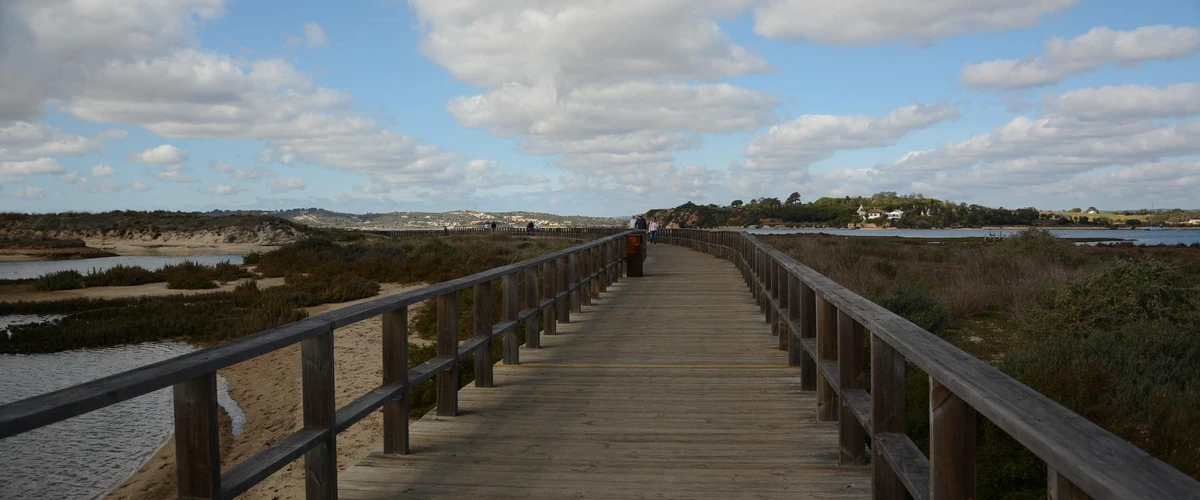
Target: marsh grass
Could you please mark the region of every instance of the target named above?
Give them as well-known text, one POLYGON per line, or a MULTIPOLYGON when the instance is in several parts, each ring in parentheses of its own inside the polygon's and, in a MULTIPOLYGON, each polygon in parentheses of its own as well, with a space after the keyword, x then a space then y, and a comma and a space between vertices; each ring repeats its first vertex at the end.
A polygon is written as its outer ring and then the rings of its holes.
MULTIPOLYGON (((934 243, 917 239, 815 235, 765 236, 765 241, 832 279, 942 337, 1191 476, 1200 478, 1200 389, 1200 249, 1180 247, 1076 246, 1042 231, 1028 231, 997 242, 954 238, 934 243)), ((1045 498, 1045 464, 990 422, 979 419, 979 498, 1045 498)), ((910 363, 907 376, 908 433, 923 451, 928 449, 928 375, 910 363)))

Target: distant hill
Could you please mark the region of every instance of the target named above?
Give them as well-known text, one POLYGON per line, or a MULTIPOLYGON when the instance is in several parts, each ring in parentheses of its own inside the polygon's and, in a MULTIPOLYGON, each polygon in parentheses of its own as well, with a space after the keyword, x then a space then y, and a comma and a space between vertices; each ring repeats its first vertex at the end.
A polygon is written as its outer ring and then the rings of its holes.
POLYGON ((493 221, 502 226, 524 227, 530 220, 543 227, 590 227, 621 226, 625 220, 616 218, 563 215, 535 212, 488 212, 469 210, 462 210, 446 212, 400 212, 357 214, 337 212, 316 208, 301 208, 277 211, 213 211, 207 213, 212 215, 240 214, 272 216, 313 227, 367 229, 470 227, 493 221))

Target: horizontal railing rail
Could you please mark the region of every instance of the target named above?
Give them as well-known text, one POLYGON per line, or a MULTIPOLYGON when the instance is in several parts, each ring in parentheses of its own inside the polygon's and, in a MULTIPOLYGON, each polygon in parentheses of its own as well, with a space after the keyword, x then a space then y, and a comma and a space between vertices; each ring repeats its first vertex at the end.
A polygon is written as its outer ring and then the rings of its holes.
POLYGON ((869 438, 873 498, 904 500, 906 493, 917 499, 976 498, 976 413, 984 416, 1046 463, 1050 498, 1147 499, 1200 498, 1200 483, 982 361, 886 309, 858 295, 745 232, 684 229, 663 229, 661 239, 666 243, 682 245, 732 261, 738 267, 781 343, 787 343, 790 365, 800 367, 801 389, 817 393, 819 421, 838 422, 840 455, 842 464, 867 464, 869 438), (909 361, 930 375, 930 452, 928 458, 905 433, 905 367, 909 361), (870 387, 865 386, 868 340, 870 360, 870 387))
POLYGON ((178 493, 180 498, 233 498, 302 455, 305 459, 306 494, 309 499, 336 498, 336 435, 376 410, 384 408, 384 453, 405 455, 408 451, 408 389, 436 377, 438 415, 456 416, 459 360, 474 356, 475 386, 492 387, 492 342, 501 337, 503 363, 519 364, 518 325, 524 325, 527 349, 540 347, 540 334, 556 334, 556 323, 567 323, 571 315, 621 277, 627 261, 626 236, 642 233, 614 228, 541 228, 539 236, 595 239, 576 246, 487 271, 342 308, 182 356, 38 396, 0 406, 0 440, 165 388, 173 386, 178 493), (303 427, 223 473, 220 469, 216 371, 294 344, 301 344, 303 427), (333 330, 376 316, 382 316, 382 384, 339 409, 334 405, 333 330), (408 369, 408 306, 436 298, 438 334, 437 357, 408 369), (470 289, 474 295, 474 336, 460 344, 458 337, 458 294, 470 289), (502 318, 493 318, 492 281, 500 280, 502 318))

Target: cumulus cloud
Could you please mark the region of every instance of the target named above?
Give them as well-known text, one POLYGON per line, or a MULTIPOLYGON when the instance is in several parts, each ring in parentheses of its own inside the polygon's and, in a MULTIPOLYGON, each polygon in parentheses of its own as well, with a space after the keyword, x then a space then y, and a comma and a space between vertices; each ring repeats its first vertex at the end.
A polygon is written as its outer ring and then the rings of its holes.
POLYGON ((91 138, 67 133, 51 126, 23 121, 14 121, 5 125, 0 120, 0 160, 29 160, 49 156, 79 156, 104 150, 108 141, 123 138, 127 133, 119 129, 104 131, 91 138))
POLYGON ((42 199, 46 197, 45 191, 41 188, 29 186, 11 191, 9 195, 16 198, 29 199, 42 199))
POLYGON ((186 160, 189 157, 186 151, 170 144, 165 144, 159 146, 147 149, 139 153, 130 154, 126 159, 134 162, 150 164, 166 164, 179 163, 186 160))
POLYGON ((300 179, 295 177, 291 177, 287 179, 271 179, 268 181, 268 185, 271 191, 278 192, 284 192, 298 190, 303 190, 305 187, 305 183, 300 179))
POLYGON ((325 46, 329 45, 330 42, 326 33, 321 26, 314 22, 309 22, 305 24, 303 28, 305 39, 307 43, 307 48, 312 49, 316 47, 325 46))
POLYGON ((276 176, 275 172, 269 169, 261 167, 253 167, 255 168, 244 169, 240 168, 233 171, 232 177, 239 180, 256 180, 276 176))
POLYGON ((210 170, 219 173, 228 173, 232 171, 233 167, 228 164, 224 162, 218 161, 214 161, 210 163, 210 170))
POLYGON ((0 180, 5 180, 8 182, 15 182, 20 180, 23 176, 55 174, 62 174, 66 171, 57 160, 52 158, 45 157, 37 159, 22 161, 0 161, 0 180))
POLYGON ((192 169, 185 166, 178 164, 164 166, 155 177, 161 180, 170 182, 185 183, 198 182, 199 179, 186 173, 192 169))
POLYGON ((1138 28, 1131 31, 1116 31, 1106 27, 1097 27, 1082 35, 1070 39, 1054 38, 1046 43, 1044 53, 1024 60, 1006 59, 965 65, 961 73, 962 83, 969 88, 982 89, 1006 89, 1036 87, 1057 83, 1069 77, 1110 63, 1131 64, 1154 60, 1173 60, 1188 57, 1200 50, 1200 28, 1158 25, 1138 28))
POLYGON ((112 176, 115 172, 112 166, 100 164, 92 167, 91 171, 91 175, 94 177, 112 176))
MULTIPOLYGON (((565 1, 515 2, 414 0, 411 4, 426 29, 420 50, 462 81, 488 89, 484 93, 452 99, 446 106, 462 126, 483 129, 501 137, 520 137, 522 153, 556 155, 555 163, 571 172, 566 181, 574 185, 599 184, 639 188, 654 175, 682 175, 683 170, 673 164, 672 152, 698 146, 701 135, 751 131, 775 122, 774 96, 716 81, 728 77, 771 70, 762 57, 730 41, 716 21, 737 16, 750 6, 751 0, 669 0, 658 2, 623 0, 601 4, 578 0, 565 1)), ((659 189, 690 186, 690 182, 662 182, 659 189)))
POLYGON ((150 185, 143 181, 139 180, 135 180, 131 182, 131 186, 134 191, 140 192, 144 192, 148 191, 152 189, 150 185))
POLYGON ((1034 25, 1046 15, 1063 11, 1076 4, 1079 0, 984 0, 970 1, 948 0, 933 1, 921 0, 855 0, 836 2, 817 0, 763 0, 754 10, 754 31, 763 36, 781 38, 804 38, 822 43, 840 45, 857 45, 886 42, 907 37, 921 43, 965 33, 1004 31, 1034 25))
POLYGON ((1183 83, 1162 88, 1140 85, 1105 86, 1101 88, 1088 88, 1067 92, 1048 102, 1047 106, 1052 112, 1090 120, 1179 118, 1200 114, 1200 83, 1183 83))
POLYGON ((813 163, 831 157, 836 151, 888 146, 910 132, 928 127, 959 116, 956 106, 943 103, 930 105, 918 104, 897 109, 880 118, 861 116, 821 115, 803 115, 786 123, 772 127, 767 132, 751 141, 744 153, 746 159, 743 166, 748 170, 770 171, 804 169, 813 163))
POLYGON ((218 185, 206 188, 203 191, 204 194, 216 196, 225 196, 237 194, 247 190, 247 188, 243 186, 234 186, 219 184, 218 185))
MULTIPOLYGON (((71 171, 66 173, 56 176, 56 178, 63 182, 68 183, 75 183, 81 180, 80 172, 76 171, 71 171)), ((86 177, 82 177, 82 179, 86 179, 86 177)))

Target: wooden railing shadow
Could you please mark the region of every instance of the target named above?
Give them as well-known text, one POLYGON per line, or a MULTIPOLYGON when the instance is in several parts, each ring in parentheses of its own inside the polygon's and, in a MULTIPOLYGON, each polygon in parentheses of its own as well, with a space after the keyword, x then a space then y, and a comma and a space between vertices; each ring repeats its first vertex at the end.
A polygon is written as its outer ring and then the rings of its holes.
POLYGON ((524 325, 527 348, 538 348, 541 333, 554 334, 557 323, 569 321, 569 317, 622 276, 626 267, 626 229, 564 228, 532 231, 500 230, 504 233, 581 240, 581 245, 484 272, 339 309, 154 364, 46 394, 0 406, 0 440, 168 387, 173 387, 178 494, 180 498, 233 498, 298 458, 304 456, 307 499, 329 499, 337 497, 336 436, 377 409, 383 409, 383 451, 388 454, 408 454, 408 389, 435 378, 437 386, 437 416, 455 416, 458 412, 458 361, 473 356, 476 387, 492 387, 492 343, 501 338, 504 364, 519 364, 518 325, 524 325), (220 466, 216 371, 297 343, 301 344, 303 427, 248 459, 223 472, 220 466), (339 409, 334 402, 333 330, 376 316, 382 316, 382 384, 339 409), (437 299, 437 357, 409 370, 408 365, 408 307, 429 299, 437 299), (474 294, 473 338, 458 342, 458 296, 469 291, 474 294), (493 318, 493 282, 499 280, 502 297, 501 318, 493 318))
POLYGON ((963 499, 976 498, 976 414, 982 415, 1047 463, 1050 499, 1171 499, 1200 498, 1200 483, 984 362, 880 306, 848 290, 745 232, 686 229, 662 230, 661 240, 725 258, 737 265, 780 341, 788 346, 789 364, 800 368, 802 390, 817 392, 819 421, 838 422, 841 464, 872 464, 872 497, 879 499, 963 499), (905 362, 911 362, 930 375, 930 452, 928 458, 905 433, 905 362), (868 341, 870 357, 870 388, 864 385, 868 341))

